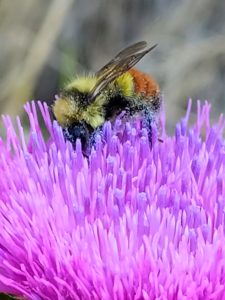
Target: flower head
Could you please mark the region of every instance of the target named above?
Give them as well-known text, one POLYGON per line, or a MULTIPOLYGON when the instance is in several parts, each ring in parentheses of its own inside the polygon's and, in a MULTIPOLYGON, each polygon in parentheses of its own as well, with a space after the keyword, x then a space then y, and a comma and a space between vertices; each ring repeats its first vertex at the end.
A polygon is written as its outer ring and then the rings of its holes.
POLYGON ((71 144, 64 141, 62 131, 55 121, 52 124, 46 104, 37 103, 50 137, 46 143, 38 121, 36 103, 26 104, 25 108, 30 121, 30 140, 26 142, 19 118, 15 129, 9 117, 3 117, 7 135, 6 141, 0 141, 1 158, 0 164, 0 292, 9 293, 33 300, 43 299, 185 299, 222 299, 225 295, 225 236, 224 231, 225 179, 225 151, 223 138, 224 122, 222 116, 214 126, 210 125, 210 106, 207 102, 202 106, 198 103, 197 121, 190 131, 187 126, 191 103, 184 119, 176 125, 175 136, 167 136, 163 124, 163 143, 157 142, 157 133, 153 130, 153 148, 150 147, 145 129, 138 128, 138 123, 127 123, 125 130, 118 119, 113 129, 109 122, 104 126, 103 137, 97 140, 96 149, 91 151, 89 162, 83 156, 79 140, 74 151, 71 144))

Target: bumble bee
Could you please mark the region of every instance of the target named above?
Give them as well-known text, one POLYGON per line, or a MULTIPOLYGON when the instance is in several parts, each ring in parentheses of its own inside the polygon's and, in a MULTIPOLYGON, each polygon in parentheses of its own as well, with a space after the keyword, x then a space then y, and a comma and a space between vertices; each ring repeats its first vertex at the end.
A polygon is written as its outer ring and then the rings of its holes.
POLYGON ((151 140, 151 127, 156 115, 160 108, 160 93, 159 86, 153 78, 146 74, 132 68, 139 60, 157 46, 157 43, 151 47, 147 48, 147 44, 144 40, 131 45, 120 52, 96 73, 92 75, 82 77, 78 77, 69 83, 56 98, 53 104, 53 112, 56 119, 63 129, 64 137, 74 144, 78 137, 81 141, 84 152, 94 140, 95 135, 107 120, 112 120, 125 110, 125 116, 129 117, 141 113, 144 125, 148 130, 149 139, 151 140))

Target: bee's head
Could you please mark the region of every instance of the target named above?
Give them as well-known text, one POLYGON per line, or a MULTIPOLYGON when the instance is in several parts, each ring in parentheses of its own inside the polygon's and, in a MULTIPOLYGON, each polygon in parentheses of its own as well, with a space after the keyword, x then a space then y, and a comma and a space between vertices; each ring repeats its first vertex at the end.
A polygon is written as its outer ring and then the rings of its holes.
POLYGON ((73 123, 71 126, 63 128, 64 137, 68 140, 74 145, 75 144, 77 139, 80 139, 82 145, 82 149, 85 151, 86 151, 89 145, 90 132, 91 130, 90 126, 84 122, 79 122, 81 123, 73 123))
POLYGON ((91 126, 85 122, 85 106, 87 106, 87 93, 82 93, 78 91, 72 90, 74 91, 63 91, 57 96, 52 108, 55 117, 57 121, 63 129, 64 136, 68 140, 73 144, 77 141, 75 140, 80 139, 82 144, 82 149, 86 149, 88 145, 90 130, 91 132, 91 126))

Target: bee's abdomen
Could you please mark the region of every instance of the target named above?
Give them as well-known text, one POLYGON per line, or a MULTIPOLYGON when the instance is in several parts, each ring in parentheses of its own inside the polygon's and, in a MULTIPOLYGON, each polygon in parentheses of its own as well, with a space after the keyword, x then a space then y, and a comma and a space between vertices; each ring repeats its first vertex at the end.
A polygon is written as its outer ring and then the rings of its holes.
POLYGON ((160 92, 159 87, 155 80, 149 75, 142 72, 136 69, 133 68, 128 71, 132 76, 134 81, 135 89, 135 93, 139 95, 139 94, 145 97, 150 99, 156 97, 158 97, 160 92))

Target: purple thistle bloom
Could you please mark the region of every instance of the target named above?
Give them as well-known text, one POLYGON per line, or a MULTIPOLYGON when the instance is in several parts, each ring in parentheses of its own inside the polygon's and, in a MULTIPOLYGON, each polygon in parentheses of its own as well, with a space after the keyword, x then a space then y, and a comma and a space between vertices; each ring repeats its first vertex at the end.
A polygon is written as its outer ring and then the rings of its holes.
POLYGON ((61 129, 56 122, 52 124, 46 104, 38 103, 46 127, 50 135, 49 142, 45 142, 38 120, 36 106, 34 102, 25 106, 30 122, 30 139, 27 143, 18 117, 16 130, 9 117, 4 117, 4 123, 7 133, 6 141, 0 141, 0 196, 0 292, 13 294, 28 299, 37 300, 122 299, 225 299, 225 183, 225 150, 223 136, 225 123, 222 116, 214 126, 210 125, 210 106, 207 102, 202 106, 198 103, 197 121, 190 131, 187 126, 191 105, 190 101, 186 117, 176 127, 175 135, 170 137, 165 134, 165 122, 162 118, 163 143, 157 142, 157 131, 153 128, 154 148, 150 149, 146 130, 138 128, 139 123, 128 123, 124 131, 119 119, 112 130, 110 123, 105 124, 102 141, 99 137, 95 150, 91 153, 89 162, 83 157, 80 143, 77 142, 75 152, 70 143, 64 141, 61 129))

